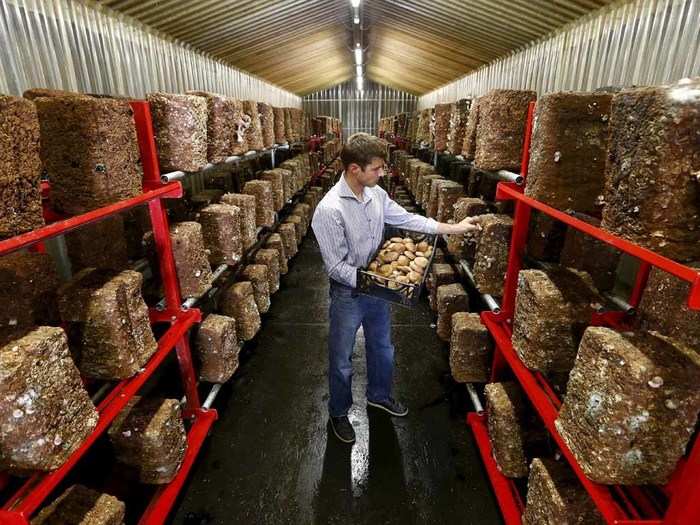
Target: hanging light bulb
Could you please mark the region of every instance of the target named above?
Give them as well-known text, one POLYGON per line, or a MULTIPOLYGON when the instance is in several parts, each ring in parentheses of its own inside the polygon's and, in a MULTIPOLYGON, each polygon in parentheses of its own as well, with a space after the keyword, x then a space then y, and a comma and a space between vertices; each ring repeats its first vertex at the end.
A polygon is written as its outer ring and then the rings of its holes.
POLYGON ((356 68, 356 74, 358 77, 362 76, 363 72, 363 69, 361 65, 357 65, 356 68))
POLYGON ((353 19, 353 23, 356 25, 358 25, 360 23, 360 19, 358 15, 355 15, 353 19))
POLYGON ((360 6, 361 0, 351 0, 351 5, 353 8, 357 8, 360 6))
POLYGON ((363 52, 361 48, 356 48, 354 51, 356 65, 362 65, 363 61, 363 52))
POLYGON ((358 76, 356 80, 357 80, 357 90, 359 91, 363 91, 363 78, 362 76, 358 76))

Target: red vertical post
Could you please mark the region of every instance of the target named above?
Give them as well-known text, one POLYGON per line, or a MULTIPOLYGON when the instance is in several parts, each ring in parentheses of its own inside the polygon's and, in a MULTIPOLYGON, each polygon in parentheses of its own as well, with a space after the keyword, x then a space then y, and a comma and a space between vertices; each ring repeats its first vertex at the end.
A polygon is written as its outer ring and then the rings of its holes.
MULTIPOLYGON (((158 257, 162 282, 167 308, 174 311, 180 311, 182 301, 175 263, 172 252, 172 245, 169 230, 168 218, 162 199, 156 199, 149 202, 149 209, 153 230, 153 235, 155 247, 158 257)), ((161 184, 158 158, 149 104, 145 101, 134 101, 130 103, 133 110, 140 152, 144 174, 144 186, 161 184)), ((190 349, 186 335, 177 343, 176 348, 180 371, 186 395, 188 410, 194 410, 200 407, 200 403, 190 349)))
POLYGON ((695 523, 700 523, 700 473, 700 442, 697 438, 688 457, 687 463, 683 467, 682 477, 675 486, 673 495, 668 509, 663 522, 669 525, 681 525, 695 523))
POLYGON ((523 202, 517 200, 516 204, 506 277, 503 294, 502 315, 505 320, 512 320, 514 311, 517 288, 518 274, 522 267, 522 262, 526 249, 531 212, 531 208, 523 202))
POLYGON ((644 261, 640 261, 640 264, 636 274, 635 283, 631 294, 628 303, 635 308, 639 306, 645 288, 647 284, 652 265, 648 262, 644 261))

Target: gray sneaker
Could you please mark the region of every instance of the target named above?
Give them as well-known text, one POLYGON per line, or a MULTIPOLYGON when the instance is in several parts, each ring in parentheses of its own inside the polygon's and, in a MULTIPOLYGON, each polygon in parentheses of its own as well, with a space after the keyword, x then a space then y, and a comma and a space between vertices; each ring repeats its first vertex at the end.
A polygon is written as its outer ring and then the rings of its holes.
POLYGON ((386 401, 382 402, 373 402, 369 400, 367 402, 368 406, 376 408, 383 410, 393 416, 400 417, 405 417, 408 413, 408 409, 403 405, 399 402, 393 399, 394 398, 390 398, 386 401))
POLYGON ((339 417, 330 417, 329 420, 332 431, 339 440, 345 443, 354 443, 356 438, 354 429, 347 416, 343 416, 339 417))

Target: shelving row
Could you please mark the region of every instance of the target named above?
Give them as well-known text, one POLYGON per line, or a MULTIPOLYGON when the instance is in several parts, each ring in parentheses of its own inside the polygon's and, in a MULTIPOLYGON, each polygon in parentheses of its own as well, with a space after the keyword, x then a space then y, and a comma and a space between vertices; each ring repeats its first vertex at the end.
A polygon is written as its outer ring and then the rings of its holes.
MULTIPOLYGON (((160 170, 153 126, 148 101, 131 101, 143 173, 142 192, 135 197, 110 204, 88 212, 69 217, 54 213, 48 205, 51 188, 48 182, 42 183, 42 193, 44 198, 46 226, 0 241, 0 256, 24 249, 43 251, 45 241, 145 204, 149 212, 162 287, 165 298, 160 308, 148 308, 149 320, 152 325, 160 325, 156 350, 142 369, 131 377, 113 384, 109 382, 99 385, 87 383, 98 392, 94 397, 98 418, 96 426, 60 467, 48 472, 36 472, 20 483, 6 475, 0 475, 0 490, 13 486, 19 486, 0 507, 0 523, 11 525, 28 524, 34 515, 47 501, 110 426, 121 412, 172 353, 176 353, 185 404, 182 414, 185 422, 187 447, 178 472, 170 482, 158 487, 138 522, 143 525, 164 523, 218 414, 211 406, 218 389, 215 384, 205 404, 201 403, 189 342, 190 329, 203 320, 200 309, 183 303, 172 249, 168 217, 163 199, 178 199, 183 197, 182 179, 190 174, 163 174, 160 170)), ((259 240, 251 249, 258 249, 272 231, 259 232, 259 240)), ((315 149, 322 141, 317 140, 309 145, 315 149)))
MULTIPOLYGON (((525 195, 534 109, 534 103, 530 103, 522 155, 522 171, 517 174, 490 174, 500 179, 496 191, 497 201, 514 201, 513 226, 501 304, 485 301, 490 310, 481 312, 482 324, 487 328, 495 344, 491 373, 491 382, 514 378, 519 383, 553 441, 589 495, 605 521, 612 524, 683 524, 700 522, 700 485, 697 481, 700 470, 700 446, 697 439, 691 441, 686 457, 680 460, 669 483, 661 487, 604 485, 590 481, 554 425, 562 403, 554 388, 541 373, 529 369, 522 361, 512 344, 512 332, 519 273, 524 266, 531 214, 535 210, 580 232, 596 239, 636 259, 639 265, 629 297, 620 302, 628 306, 624 311, 612 310, 594 312, 589 325, 625 330, 630 328, 635 308, 640 304, 651 268, 657 268, 689 283, 687 306, 694 311, 700 309, 700 272, 695 268, 679 263, 525 195)), ((506 523, 520 525, 524 508, 522 498, 515 482, 500 472, 494 460, 487 427, 487 415, 483 413, 468 413, 467 423, 471 429, 506 523)), ((456 261, 459 266, 469 268, 467 261, 456 261)))

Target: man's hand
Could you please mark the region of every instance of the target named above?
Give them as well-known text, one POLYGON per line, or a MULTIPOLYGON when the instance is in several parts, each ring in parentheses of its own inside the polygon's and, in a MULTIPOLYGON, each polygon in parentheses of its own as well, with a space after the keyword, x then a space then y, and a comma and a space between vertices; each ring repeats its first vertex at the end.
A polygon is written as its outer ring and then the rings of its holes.
POLYGON ((438 228, 437 230, 438 234, 464 234, 473 231, 477 231, 481 230, 480 219, 477 215, 476 217, 468 217, 464 219, 458 224, 438 223, 438 228))

